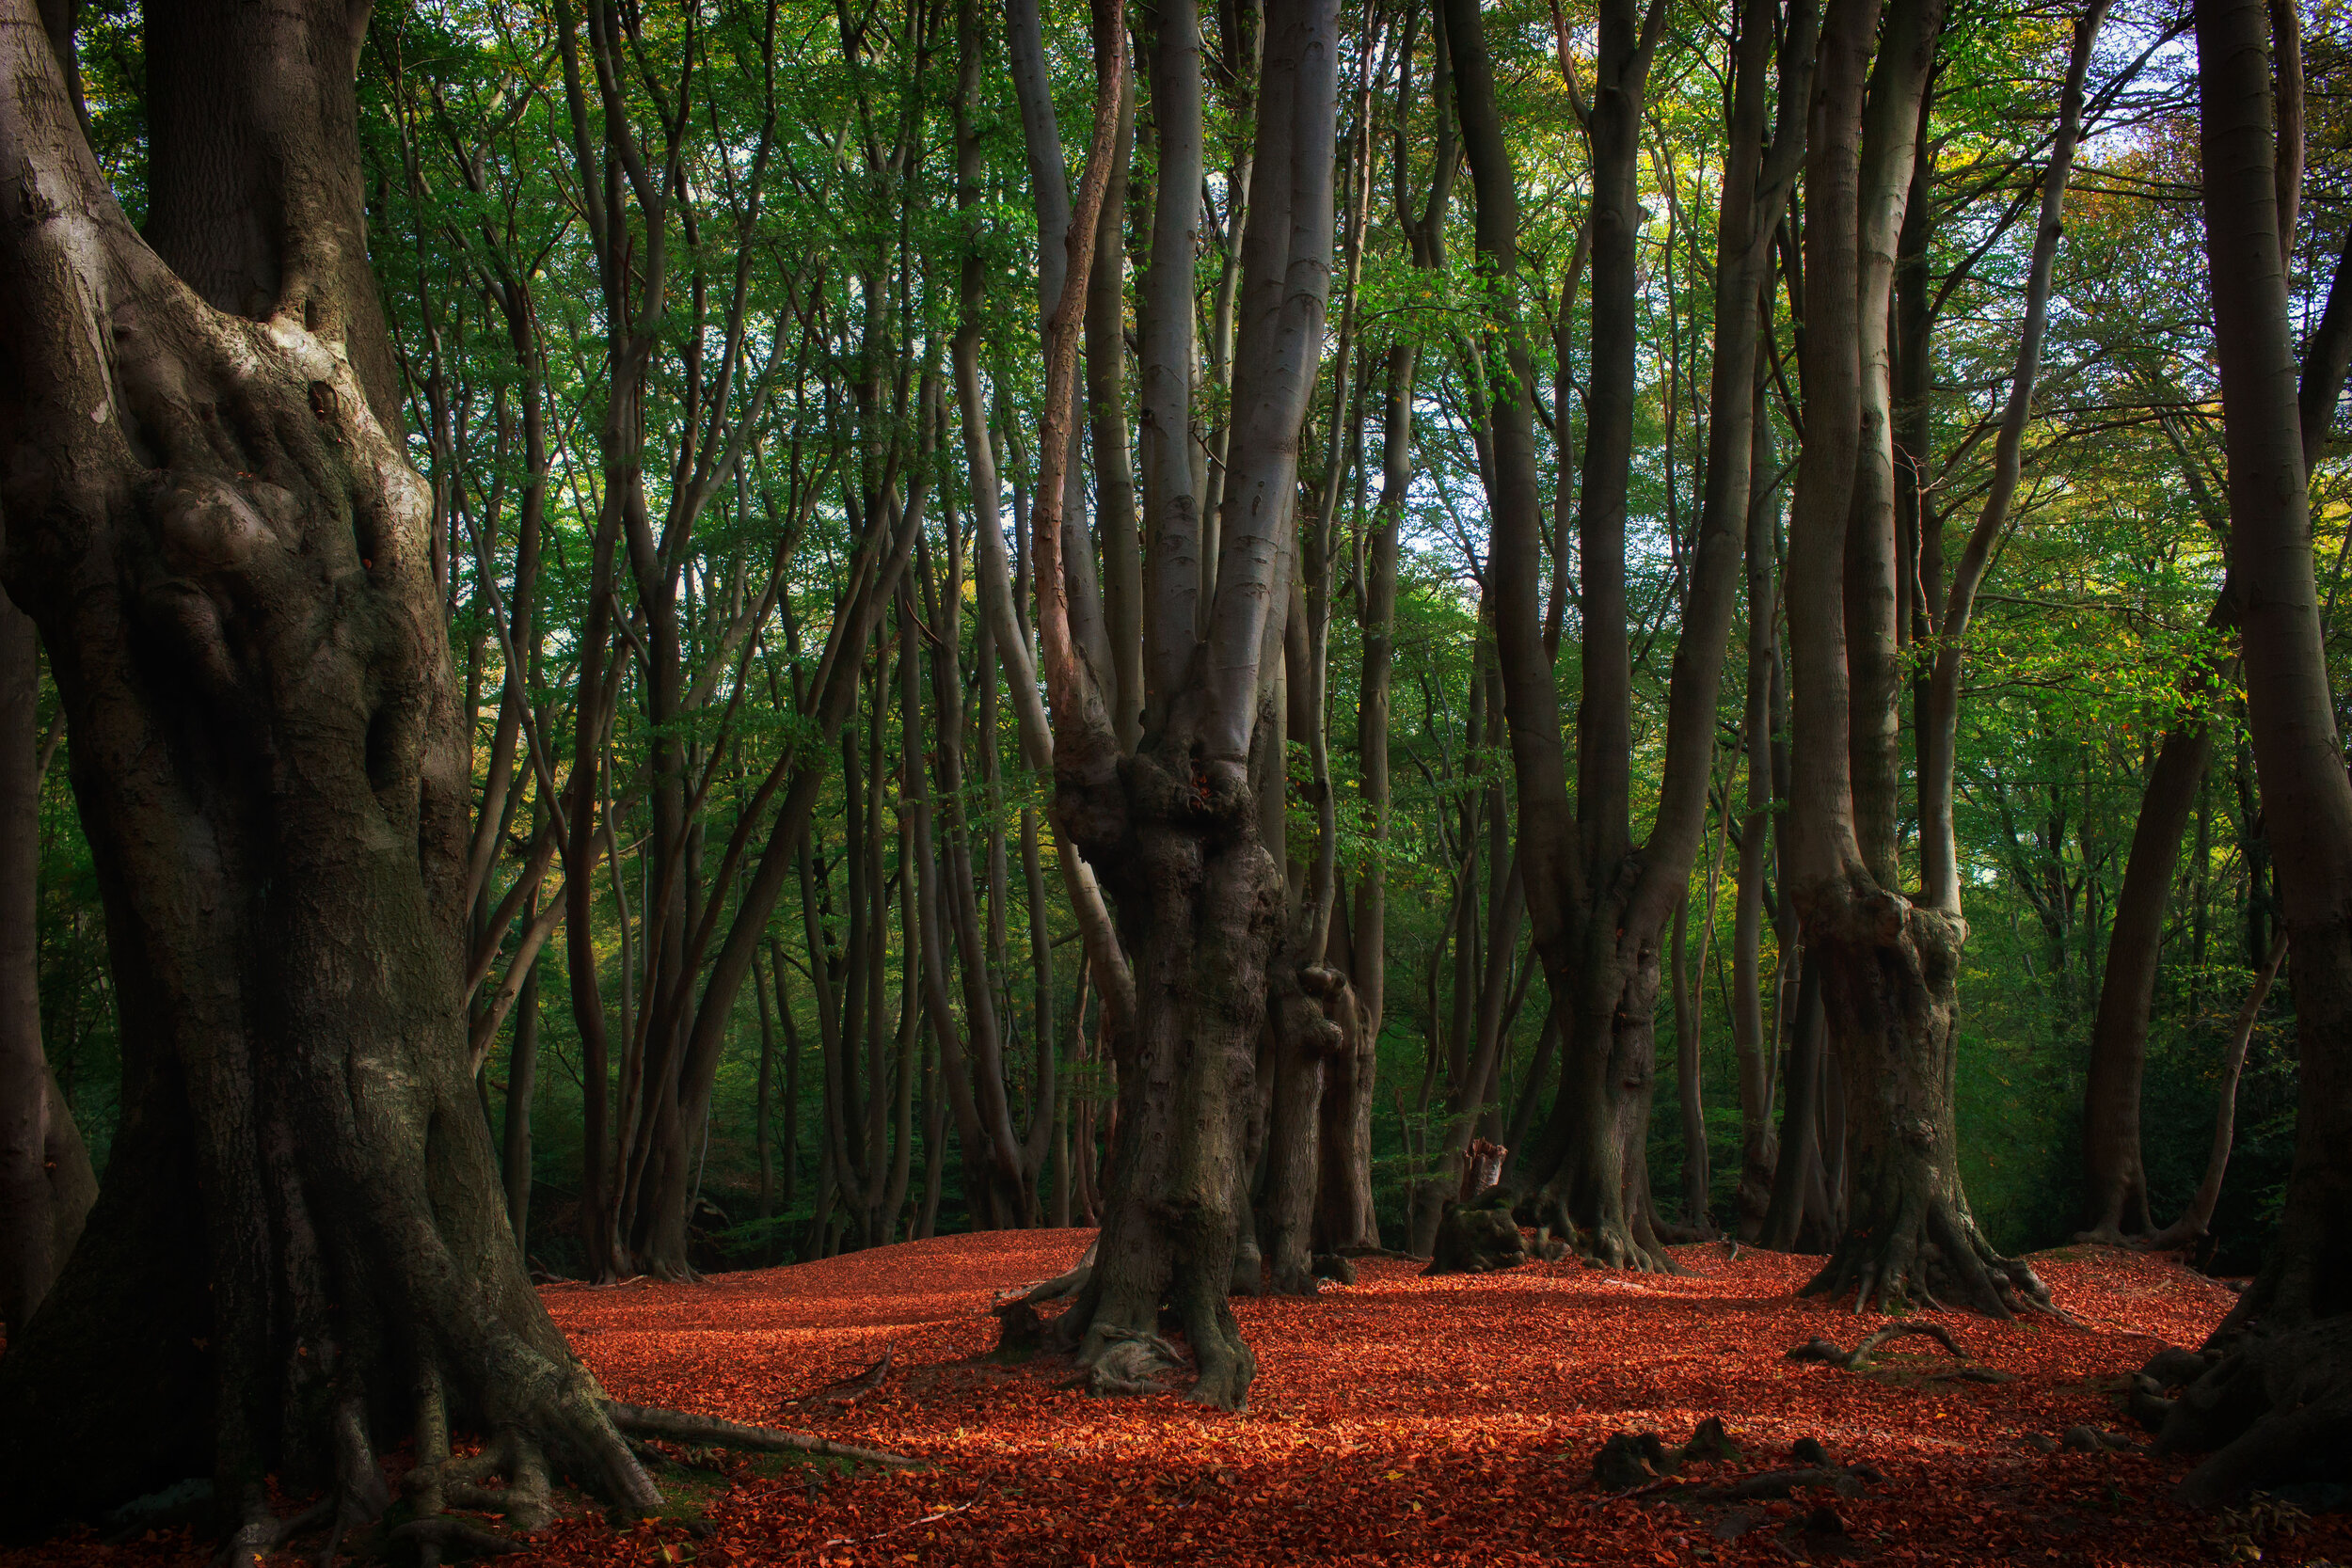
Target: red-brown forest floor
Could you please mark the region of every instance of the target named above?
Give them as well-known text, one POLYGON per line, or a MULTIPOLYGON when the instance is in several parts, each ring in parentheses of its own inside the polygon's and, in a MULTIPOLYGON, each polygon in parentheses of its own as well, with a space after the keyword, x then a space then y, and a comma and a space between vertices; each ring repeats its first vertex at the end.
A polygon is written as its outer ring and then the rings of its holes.
MULTIPOLYGON (((806 1430, 924 1457, 930 1470, 845 1474, 803 1466, 703 1481, 699 1522, 664 1519, 616 1528, 587 1513, 561 1521, 513 1561, 568 1565, 1299 1562, 1742 1564, 1799 1562, 2090 1564, 2352 1560, 2352 1517, 2191 1516, 2164 1500, 2190 1462, 2126 1451, 2041 1453, 2025 1440, 2083 1425, 2134 1438, 2107 1392, 2162 1342, 2195 1344, 2227 1309, 2228 1291, 2169 1260, 2103 1248, 2067 1247, 2035 1261, 2082 1327, 1937 1315, 1977 1362, 2018 1374, 2007 1385, 1924 1377, 1943 1354, 1915 1338, 1935 1357, 1886 1354, 1883 1378, 1787 1360, 1789 1347, 1819 1335, 1851 1347, 1873 1323, 1794 1295, 1814 1260, 1709 1245, 1678 1249, 1689 1277, 1635 1276, 1551 1263, 1485 1276, 1422 1280, 1410 1264, 1377 1260, 1319 1297, 1235 1304, 1260 1364, 1246 1415, 1205 1412, 1171 1397, 1098 1400, 1061 1386, 1067 1368, 960 1363, 993 1342, 993 1292, 1060 1272, 1078 1257, 1087 1231, 946 1237, 692 1286, 549 1287, 548 1306, 614 1397, 806 1430), (1874 1464, 1886 1478, 1858 1496, 1684 1508, 1606 1495, 1590 1479, 1593 1456, 1613 1433, 1650 1429, 1677 1445, 1708 1416, 1721 1416, 1746 1457, 1692 1472, 1702 1481, 1788 1465, 1795 1440, 1817 1437, 1838 1462, 1874 1464), (867 1369, 892 1346, 890 1375, 852 1406, 796 1399, 867 1369), (1831 1500, 1844 1534, 1805 1528, 1831 1500)), ((127 1568, 170 1556, 160 1543, 106 1557, 127 1568)), ((56 1560, 96 1560, 60 1543, 56 1560)))

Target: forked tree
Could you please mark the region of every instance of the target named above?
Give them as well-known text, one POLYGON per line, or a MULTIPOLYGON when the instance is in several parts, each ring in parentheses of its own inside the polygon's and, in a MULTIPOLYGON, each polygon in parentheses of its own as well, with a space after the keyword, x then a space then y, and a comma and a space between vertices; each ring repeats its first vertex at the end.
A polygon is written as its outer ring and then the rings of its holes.
MULTIPOLYGON (((1299 433, 1319 369, 1331 267, 1339 9, 1333 0, 1283 0, 1266 8, 1236 324, 1227 471, 1211 530, 1189 462, 1171 461, 1170 445, 1189 430, 1194 368, 1186 215, 1200 210, 1200 43, 1198 10, 1177 0, 1153 17, 1153 126, 1163 151, 1155 200, 1155 253, 1141 306, 1145 506, 1152 542, 1143 568, 1144 700, 1138 736, 1127 745, 1115 723, 1106 667, 1088 658, 1073 626, 1060 504, 1075 405, 1081 317, 1123 92, 1125 24, 1116 4, 1094 7, 1097 108, 1088 162, 1066 229, 1067 269, 1046 332, 1047 374, 1029 537, 1059 831, 1100 873, 1117 923, 1105 972, 1133 996, 1110 1039, 1119 1066, 1119 1133, 1096 1259, 1057 1330, 1090 1367, 1118 1366, 1172 1312, 1197 1361, 1193 1400, 1233 1408, 1245 1402, 1255 1362, 1227 1306, 1248 1199, 1248 1133, 1261 1030, 1299 1037, 1277 1050, 1332 1050, 1342 1034, 1324 1008, 1344 982, 1321 961, 1329 884, 1289 923, 1284 870, 1261 833, 1257 763, 1281 706, 1265 699, 1280 662, 1293 562, 1299 433)), ((1296 1193, 1301 1244, 1311 1183, 1296 1193)))
POLYGON ((2085 74, 2105 5, 2094 0, 2076 21, 2031 252, 2025 323, 1995 439, 1992 480, 1929 628, 1935 639, 1918 732, 1919 884, 1915 896, 1901 891, 1895 856, 1896 561, 1887 326, 1894 262, 1942 10, 1940 0, 1897 0, 1881 13, 1880 0, 1834 0, 1825 16, 1806 186, 1804 372, 1806 404, 1787 574, 1794 723, 1786 879, 1820 983, 1844 1097, 1849 1201, 1843 1232, 1808 1292, 1853 1295, 1856 1307, 1947 1303, 2003 1317, 2049 1300, 2028 1265, 2000 1257, 1977 1228, 1958 1171, 1953 1092, 1961 949, 1966 939, 1952 812, 1958 712, 1969 620, 1994 549, 2009 526, 2038 369, 2064 191, 2082 121, 2085 74))
POLYGON ((84 1241, 0 1366, 0 1450, 10 1525, 25 1527, 207 1474, 242 1561, 283 1540, 262 1478, 327 1494, 300 1522, 342 1531, 389 1501, 376 1448, 414 1435, 421 1518, 405 1528, 427 1542, 469 1528, 437 1517, 447 1501, 503 1510, 525 1528, 546 1519, 554 1472, 637 1510, 660 1500, 625 1432, 687 1433, 680 1418, 612 1404, 547 1316, 515 1246, 471 1072, 462 987, 470 781, 431 557, 431 497, 405 460, 386 330, 367 258, 354 83, 369 8, 353 0, 159 5, 147 15, 150 217, 144 237, 128 223, 88 147, 60 59, 33 0, 0 3, 0 161, 10 172, 0 262, 0 373, 16 391, 0 410, 8 592, 39 623, 68 718, 73 786, 103 895, 125 1050, 121 1128, 84 1241), (453 1421, 485 1434, 479 1459, 451 1460, 453 1421))
POLYGON ((1537 947, 1554 995, 1567 1000, 1566 1061, 1554 1119, 1550 1169, 1534 1171, 1540 1216, 1610 1265, 1672 1267, 1649 1217, 1645 1164, 1655 1013, 1667 923, 1685 894, 1704 837, 1723 660, 1738 599, 1749 507, 1758 292, 1780 214, 1802 161, 1813 8, 1756 0, 1740 8, 1729 147, 1717 233, 1716 345, 1710 390, 1708 463, 1686 611, 1671 673, 1664 779, 1649 837, 1632 840, 1632 671, 1626 572, 1634 394, 1639 161, 1643 87, 1665 12, 1613 0, 1601 6, 1597 84, 1588 123, 1593 160, 1592 372, 1579 501, 1583 689, 1577 715, 1578 767, 1572 801, 1552 659, 1538 593, 1543 526, 1534 437, 1533 356, 1517 314, 1518 224, 1517 182, 1497 105, 1484 18, 1474 0, 1448 0, 1445 9, 1464 143, 1471 173, 1480 272, 1504 322, 1505 372, 1493 377, 1492 557, 1498 649, 1518 799, 1519 851, 1537 947), (1783 38, 1774 117, 1773 47, 1783 38))

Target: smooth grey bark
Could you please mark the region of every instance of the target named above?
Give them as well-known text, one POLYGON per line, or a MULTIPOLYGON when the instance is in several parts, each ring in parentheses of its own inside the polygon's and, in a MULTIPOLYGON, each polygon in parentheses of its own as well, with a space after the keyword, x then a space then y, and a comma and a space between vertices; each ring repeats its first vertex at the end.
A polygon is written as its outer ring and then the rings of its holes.
MULTIPOLYGON (((2140 1144, 2140 1086, 2165 914, 2188 816, 2201 797, 2213 742, 2202 717, 2192 717, 2167 733, 2142 796, 2106 951, 2086 1077, 2084 1118, 2086 1217, 2092 1237, 2109 1241, 2152 1231, 2140 1144)), ((2304 346, 2297 397, 2299 432, 2307 473, 2323 450, 2352 357, 2352 238, 2336 265, 2322 320, 2304 346)), ((2220 1098, 2224 1106, 2206 1176, 2186 1212, 2157 1234, 2155 1240, 2171 1246, 2201 1236, 2217 1197, 2220 1170, 2227 1163, 2230 1114, 2245 1040, 2234 1039, 2220 1098)), ((2227 521, 2212 503, 2200 468, 2191 463, 2183 471, 2209 523, 2227 534, 2227 521)), ((2234 629, 2239 608, 2237 588, 2227 578, 2208 624, 2234 629)), ((2186 697, 2200 704, 2211 696, 2212 675, 2201 671, 2186 697)), ((2281 208, 2291 208, 2284 154, 2289 133, 2281 127, 2281 208)), ((2280 24, 2283 2, 2272 16, 2274 32, 2280 24)))
MULTIPOLYGON (((1717 346, 1710 394, 1709 479, 1669 689, 1665 771, 1648 839, 1636 847, 1631 827, 1630 654, 1624 578, 1633 399, 1639 136, 1645 82, 1663 22, 1663 7, 1602 6, 1596 89, 1587 127, 1593 155, 1591 385, 1579 498, 1582 645, 1576 797, 1570 804, 1550 655, 1536 600, 1543 529, 1535 495, 1531 364, 1523 333, 1506 329, 1512 383, 1492 390, 1495 618, 1518 798, 1519 849, 1535 938, 1552 990, 1574 1008, 1557 1115, 1560 1162, 1535 1200, 1540 1216, 1608 1264, 1673 1267, 1650 1224, 1642 1141, 1654 1073, 1652 1026, 1667 919, 1686 890, 1705 832, 1718 691, 1745 542, 1759 269, 1806 141, 1797 108, 1807 97, 1813 11, 1801 6, 1787 20, 1776 127, 1766 136, 1778 8, 1758 2, 1743 12, 1734 98, 1732 154, 1717 225, 1717 346)), ((1480 260, 1505 297, 1517 262, 1517 194, 1477 7, 1449 0, 1446 16, 1474 191, 1480 260)))
MULTIPOLYGON (((1193 1400, 1231 1407, 1244 1403, 1255 1363, 1226 1305, 1248 1194, 1243 1141, 1285 910, 1281 872, 1261 842, 1248 767, 1267 679, 1279 666, 1289 591, 1298 438, 1319 358, 1331 266, 1338 14, 1330 0, 1295 0, 1269 10, 1234 356, 1233 424, 1205 634, 1184 657, 1184 679, 1136 753, 1122 752, 1092 673, 1082 662, 1062 562, 1061 463, 1074 404, 1080 290, 1065 286, 1049 317, 1039 490, 1029 521, 1042 673, 1053 728, 1056 824, 1101 872, 1122 926, 1111 950, 1136 987, 1130 1026, 1112 1036, 1119 1072, 1118 1146, 1096 1263, 1057 1330, 1094 1367, 1111 1347, 1153 1330, 1164 1305, 1182 1323, 1197 1362, 1193 1400)), ((1068 277, 1083 280, 1116 134, 1126 35, 1119 6, 1095 8, 1096 111, 1092 145, 1068 231, 1068 277)), ((1163 602, 1151 614, 1164 633, 1181 635, 1163 602)), ((1153 576, 1146 601, 1181 583, 1153 576)), ((1162 183, 1157 204, 1192 200, 1162 183)), ((1155 464, 1153 483, 1176 477, 1155 464)))
POLYGON ((518 1250, 527 1250, 529 1214, 532 1193, 533 1166, 532 1116, 539 1052, 539 968, 535 961, 528 965, 514 1013, 515 1022, 509 1047, 508 1074, 501 1138, 501 1172, 509 1225, 518 1250))
MULTIPOLYGON (((1764 390, 1759 379, 1754 426, 1747 548, 1747 625, 1744 718, 1748 774, 1735 879, 1731 1014, 1741 1117, 1740 1174, 1737 1196, 1738 1235, 1750 1242, 1759 1239, 1771 1197, 1778 1148, 1772 1119, 1778 1039, 1768 1036, 1763 995, 1762 958, 1768 856, 1772 845, 1774 776, 1772 689, 1779 660, 1775 526, 1777 508, 1772 423, 1761 407, 1764 390)), ((1785 968, 1791 957, 1784 947, 1777 954, 1776 968, 1785 968)), ((1773 1009, 1772 1025, 1777 1034, 1779 1009, 1773 1009)))
POLYGON ((1995 457, 1995 477, 1945 598, 1929 726, 1921 733, 1922 891, 1916 902, 1899 892, 1883 813, 1893 787, 1878 712, 1894 702, 1876 661, 1895 644, 1891 594, 1881 593, 1881 531, 1891 541, 1891 494, 1854 476, 1875 470, 1877 384, 1870 325, 1887 316, 1892 258, 1871 259, 1899 228, 1942 12, 1934 1, 1891 7, 1865 111, 1862 67, 1875 22, 1867 0, 1824 28, 1824 79, 1806 222, 1805 440, 1792 520, 1788 585, 1794 675, 1796 751, 1787 880, 1821 974, 1843 1134, 1830 1153, 1832 1206, 1844 1209, 1838 1243, 1807 1291, 1855 1297, 1857 1308, 1942 1298, 1998 1317, 2049 1302, 2029 1266, 1997 1256, 1977 1229, 1958 1177, 1951 1091, 1961 946, 1965 940, 1949 832, 1949 748, 1967 621, 1992 545, 2005 526, 2038 359, 2065 179, 2081 122, 2084 81, 2101 7, 2078 20, 2035 250, 2027 315, 1995 457))

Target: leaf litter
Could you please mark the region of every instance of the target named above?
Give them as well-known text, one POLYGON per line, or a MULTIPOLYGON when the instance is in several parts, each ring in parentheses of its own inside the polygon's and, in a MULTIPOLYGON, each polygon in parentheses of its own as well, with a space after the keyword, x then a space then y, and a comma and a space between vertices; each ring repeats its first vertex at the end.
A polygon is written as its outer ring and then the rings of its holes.
MULTIPOLYGON (((613 1524, 583 1502, 501 1562, 609 1568, 756 1564, 1336 1562, 1637 1564, 1945 1563, 2096 1565, 2233 1561, 2352 1564, 2352 1518, 2274 1509, 2201 1517, 2167 1500, 2193 1459, 2148 1454, 2111 1394, 2161 1343, 2196 1344, 2232 1304, 2227 1289, 2167 1258, 2081 1244, 2033 1260, 2077 1325, 1921 1312, 1962 1350, 1908 1354, 1899 1340, 1855 1369, 1789 1359, 1809 1339, 1850 1347, 1884 1323, 1795 1295, 1819 1259, 1716 1246, 1677 1248, 1686 1276, 1623 1276, 1563 1262, 1424 1280, 1407 1261, 1363 1259, 1356 1285, 1234 1304, 1259 1365, 1247 1413, 1205 1411, 1171 1394, 1098 1399, 1073 1387, 1067 1364, 992 1358, 996 1295, 1072 1267, 1093 1233, 1049 1229, 937 1238, 692 1285, 548 1286, 547 1306, 613 1398, 810 1431, 928 1461, 913 1472, 757 1463, 695 1452, 661 1479, 682 1503, 675 1515, 613 1524), (1636 1468, 1597 1481, 1595 1461, 1620 1433, 1636 1468), (2002 1383, 1947 1375, 1956 1364, 2013 1374, 2002 1383), (2058 1444, 2079 1427, 2103 1442, 2058 1444)), ((180 1568, 207 1555, 183 1532, 109 1546, 87 1535, 0 1555, 0 1564, 180 1568)))

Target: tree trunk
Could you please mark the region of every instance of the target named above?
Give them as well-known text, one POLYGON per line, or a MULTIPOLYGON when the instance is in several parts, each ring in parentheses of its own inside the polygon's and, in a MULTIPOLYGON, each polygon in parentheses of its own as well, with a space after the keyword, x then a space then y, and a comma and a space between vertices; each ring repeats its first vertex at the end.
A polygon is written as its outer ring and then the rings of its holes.
POLYGON ((2184 833, 2211 756, 2211 733, 2201 719, 2191 719, 2167 733, 2149 776, 2135 826, 2111 931, 2090 1050, 2084 1105, 2085 1239, 2113 1243, 2153 1229, 2140 1144, 2140 1083, 2166 911, 2184 833))
MULTIPOLYGON (((1086 174, 1067 229, 1068 279, 1049 317, 1040 483, 1029 521, 1043 680, 1052 713, 1057 825, 1102 874, 1120 918, 1117 947, 1133 956, 1133 1006, 1112 1038, 1120 1073, 1119 1131, 1095 1265, 1057 1331, 1107 1387, 1168 1308, 1189 1342, 1197 1371, 1190 1399, 1228 1408, 1243 1405, 1256 1364, 1226 1304, 1249 1180, 1243 1137, 1286 898, 1282 871, 1262 844, 1249 765, 1266 686, 1280 665, 1300 427, 1316 376, 1330 269, 1338 14, 1334 0, 1285 0, 1269 8, 1235 356, 1234 417, 1205 636, 1173 613, 1184 576, 1155 568, 1199 546, 1164 529, 1154 545, 1147 669, 1184 672, 1181 685, 1150 702, 1142 748, 1122 755, 1101 690, 1083 662, 1061 557, 1061 460, 1074 410, 1079 307, 1119 118, 1125 31, 1116 2, 1094 10, 1096 114, 1086 174)), ((1154 72, 1198 71, 1197 22, 1181 5, 1160 10, 1154 72)), ((1192 189, 1170 190, 1164 166, 1157 210, 1195 199, 1192 189)), ((1161 135, 1181 142, 1190 132, 1161 119, 1161 135)), ((1146 386, 1174 369, 1147 361, 1146 386)), ((1172 483, 1171 465, 1154 464, 1153 483, 1172 483)), ((1120 975, 1104 977, 1106 1004, 1120 975)))
MULTIPOLYGON (((1582 649, 1575 805, 1570 806, 1556 691, 1537 599, 1543 528, 1535 495, 1532 360, 1514 315, 1503 333, 1510 372, 1493 392, 1492 576, 1498 644, 1518 797, 1520 855, 1536 942, 1553 993, 1570 1007, 1563 1031, 1569 1049, 1555 1118, 1561 1161, 1534 1201, 1538 1217, 1610 1265, 1673 1268, 1650 1224, 1645 1140, 1654 1073, 1653 1024, 1666 926, 1703 844, 1723 656, 1736 605, 1748 505, 1759 266, 1804 141, 1796 106, 1805 102, 1812 10, 1799 6, 1788 19, 1777 131, 1766 144, 1776 7, 1757 0, 1743 11, 1734 95, 1733 145, 1719 215, 1708 483, 1670 687, 1665 766, 1651 834, 1637 849, 1631 837, 1631 668, 1624 571, 1634 397, 1640 129, 1646 79, 1665 11, 1613 1, 1600 8, 1597 89, 1587 131, 1593 148, 1591 388, 1580 487, 1582 649)), ((1480 261, 1505 297, 1517 266, 1518 196, 1477 6, 1450 0, 1445 11, 1463 133, 1476 193, 1480 261)))
POLYGON ((87 1152, 45 1059, 41 1037, 39 979, 40 738, 38 717, 40 676, 38 642, 32 620, 0 598, 0 1322, 11 1337, 22 1333, 74 1247, 97 1188, 87 1152))
POLYGON ((772 1154, 771 1122, 775 1049, 774 1036, 775 1024, 768 986, 755 958, 752 978, 758 1021, 759 1036, 753 1129, 756 1173, 755 1217, 764 1221, 773 1213, 774 1164, 772 1154))
MULTIPOLYGON (((2086 1215, 2095 1239, 2145 1236, 2151 1228, 2139 1140, 2140 1080, 2162 934, 2162 920, 2188 817, 2202 799, 2213 743, 2205 722, 2194 717, 2168 734, 2144 793, 2109 943, 2092 1040, 2085 1101, 2086 1215)), ((2305 345, 2297 393, 2299 436, 2307 475, 2332 421, 2352 356, 2352 238, 2347 236, 2345 257, 2339 259, 2321 322, 2305 345)), ((2270 10, 2282 107, 2278 178, 2283 232, 2291 237, 2302 166, 2299 110, 2292 120, 2284 111, 2289 96, 2300 99, 2299 38, 2290 0, 2276 0, 2270 10)), ((2225 1071, 2221 1121, 2204 1181, 2187 1212, 2149 1243, 2169 1246, 2203 1236, 2229 1152, 2231 1109, 2252 1019, 2242 1014, 2225 1071)), ((2242 597, 2234 579, 2227 577, 2209 624, 2234 630, 2242 597)), ((2201 703, 2211 695, 2212 678, 2202 671, 2189 697, 2201 703)), ((2201 934, 2194 967, 2202 970, 2202 898, 2196 907, 2201 934)), ((2258 964, 2253 1009, 2268 987, 2258 964)), ((2205 824, 2201 820, 2199 871, 2204 870, 2205 824)), ((2211 525, 2227 529, 2209 505, 2200 504, 2211 525)), ((2192 467, 2200 501, 2205 500, 2201 471, 2192 467)), ((2269 964, 2283 951, 2273 938, 2269 964)))
POLYGON ((2263 0, 2201 0, 2196 8, 2204 214, 2228 462, 2232 559, 2245 594, 2242 631, 2249 721, 2274 850, 2282 920, 2288 935, 2299 1060, 2296 1137, 2283 1215, 2262 1270, 2206 1346, 2221 1357, 2175 1405, 2158 1439, 2163 1448, 2217 1449, 2182 1485, 2186 1501, 2212 1507, 2250 1487, 2342 1477, 2352 1449, 2352 796, 2336 731, 2315 583, 2277 186, 2277 133, 2263 0))
POLYGON ((2264 967, 2254 974, 2246 998, 2234 1020, 2217 1092, 2214 1131, 2209 1145, 2208 1160, 2199 1186, 2183 1213, 2161 1231, 2145 1238, 2145 1245, 2153 1251, 2192 1245, 2206 1237, 2224 1180, 2233 1143, 2236 1092, 2251 1039, 2265 1004, 2288 949, 2283 933, 2274 937, 2271 952, 2264 967))
POLYGON ((11 596, 36 605, 72 738, 72 781, 103 889, 125 1046, 123 1126, 84 1242, 0 1367, 0 1449, 11 1526, 39 1525, 207 1471, 238 1534, 228 1556, 262 1557, 283 1538, 262 1482, 333 1487, 338 1523, 370 1520, 389 1498, 373 1452, 404 1429, 417 1439, 416 1506, 501 1507, 527 1528, 545 1521, 550 1458, 623 1507, 650 1513, 660 1497, 622 1437, 641 1418, 610 1405, 539 1305, 516 1249, 471 1074, 457 960, 464 952, 469 779, 437 581, 427 490, 404 460, 386 339, 366 259, 353 87, 358 37, 342 5, 162 7, 149 16, 148 50, 175 66, 149 78, 152 249, 128 228, 85 143, 27 0, 0 5, 0 156, 40 203, 0 245, 0 352, 39 389, 7 408, 11 596), (478 1421, 488 1442, 481 1461, 450 1465, 449 1418, 478 1421))
POLYGON ((1703 999, 1694 986, 1688 953, 1688 899, 1676 910, 1673 933, 1674 1006, 1677 1034, 1677 1089, 1684 1164, 1681 1185, 1682 1224, 1708 1237, 1713 1229, 1708 1214, 1709 1167, 1701 1078, 1701 1043, 1697 1018, 1703 999))
POLYGON ((502 1177, 508 1219, 517 1250, 527 1257, 528 1223, 533 1179, 532 1115, 539 1046, 539 968, 535 958, 528 968, 515 1008, 515 1022, 510 1045, 501 1155, 502 1177))
MULTIPOLYGON (((1762 990, 1762 947, 1767 855, 1772 831, 1773 781, 1772 685, 1777 661, 1774 518, 1771 421, 1758 411, 1755 420, 1747 553, 1747 655, 1744 733, 1748 749, 1748 774, 1737 866, 1731 1012, 1741 1116, 1741 1161, 1738 1198, 1738 1234, 1745 1241, 1758 1240, 1770 1204, 1778 1148, 1772 1123, 1776 1040, 1767 1037, 1762 990)), ((1785 950, 1776 956, 1776 972, 1789 961, 1785 950)))

